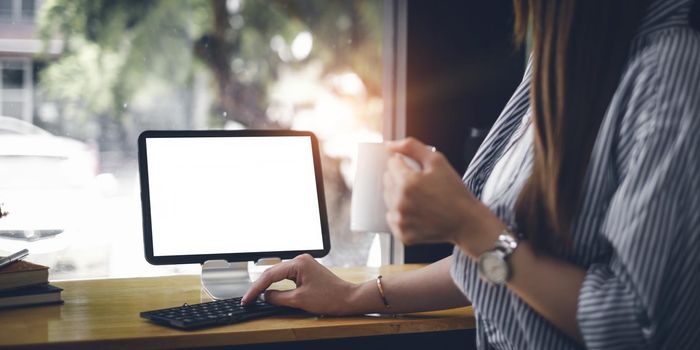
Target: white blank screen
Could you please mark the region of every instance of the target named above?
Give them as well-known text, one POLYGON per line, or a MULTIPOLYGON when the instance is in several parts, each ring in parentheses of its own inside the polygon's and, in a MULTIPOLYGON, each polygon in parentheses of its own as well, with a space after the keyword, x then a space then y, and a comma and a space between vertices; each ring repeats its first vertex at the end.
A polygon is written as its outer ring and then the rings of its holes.
POLYGON ((324 249, 315 177, 311 139, 307 136, 275 136, 249 137, 212 137, 150 138, 146 140, 153 247, 154 256, 243 253, 324 249))

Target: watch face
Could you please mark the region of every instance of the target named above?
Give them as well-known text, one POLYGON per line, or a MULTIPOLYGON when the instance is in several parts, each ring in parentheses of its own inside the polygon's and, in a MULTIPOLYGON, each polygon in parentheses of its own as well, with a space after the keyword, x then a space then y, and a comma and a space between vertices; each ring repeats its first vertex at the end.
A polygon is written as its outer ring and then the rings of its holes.
POLYGON ((487 252, 482 255, 480 259, 479 266, 480 271, 485 278, 489 281, 496 284, 502 284, 506 282, 509 271, 508 265, 501 255, 491 252, 487 252))

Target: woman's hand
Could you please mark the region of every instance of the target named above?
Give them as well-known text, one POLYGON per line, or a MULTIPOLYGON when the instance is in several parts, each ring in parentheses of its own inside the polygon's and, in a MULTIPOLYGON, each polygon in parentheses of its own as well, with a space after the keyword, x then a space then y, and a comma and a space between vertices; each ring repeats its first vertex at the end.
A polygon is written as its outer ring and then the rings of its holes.
POLYGON ((468 254, 474 257, 491 248, 505 225, 484 205, 465 188, 460 177, 441 153, 435 152, 412 137, 404 140, 387 143, 388 149, 396 154, 390 158, 384 181, 385 188, 384 197, 387 208, 387 220, 394 234, 405 244, 440 242, 448 242, 458 245, 468 254), (410 158, 419 163, 421 170, 416 170, 407 165, 402 155, 410 158))
POLYGON ((332 315, 340 315, 352 313, 352 305, 349 305, 350 296, 357 287, 355 284, 342 280, 307 254, 297 256, 291 260, 280 263, 266 270, 253 284, 243 297, 241 302, 246 303, 253 302, 261 293, 265 292, 265 300, 273 304, 298 308, 315 314, 332 315), (280 281, 286 278, 295 282, 297 288, 287 291, 265 290, 273 283, 280 281))

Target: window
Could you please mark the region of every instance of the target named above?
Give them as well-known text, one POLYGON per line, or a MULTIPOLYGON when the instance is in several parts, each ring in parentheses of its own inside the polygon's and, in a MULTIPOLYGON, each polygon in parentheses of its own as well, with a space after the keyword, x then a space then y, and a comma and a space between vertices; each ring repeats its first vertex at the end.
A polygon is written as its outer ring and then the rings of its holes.
MULTIPOLYGON (((382 56, 383 2, 379 0, 340 1, 274 0, 104 1, 83 0, 25 1, 21 2, 21 16, 28 18, 30 13, 41 12, 45 15, 32 17, 34 40, 59 40, 63 49, 56 54, 46 54, 39 49, 28 56, 24 45, 1 59, 8 62, 19 55, 27 56, 19 68, 3 65, 2 114, 0 123, 0 178, 12 180, 0 182, 0 202, 11 213, 0 221, 0 254, 28 247, 31 260, 51 266, 52 279, 137 276, 166 273, 199 272, 199 266, 150 266, 143 257, 142 235, 136 151, 136 136, 145 129, 291 128, 315 131, 321 142, 326 196, 331 232, 331 253, 323 262, 333 266, 365 265, 374 236, 349 232, 349 212, 356 142, 382 140, 382 56)), ((0 1, 0 13, 8 3, 18 7, 21 1, 0 1)))
POLYGON ((0 56, 0 70, 2 77, 0 81, 0 115, 4 116, 8 116, 24 120, 31 120, 31 103, 33 87, 29 82, 32 76, 31 65, 29 59, 21 58, 10 58, 4 59, 0 56))
POLYGON ((12 6, 13 0, 0 0, 0 19, 9 19, 13 18, 13 13, 12 6))
POLYGON ((24 84, 24 71, 21 67, 17 68, 8 68, 2 68, 2 85, 3 89, 19 89, 23 88, 24 84))
POLYGON ((37 0, 0 0, 0 19, 4 22, 9 22, 14 24, 17 22, 29 22, 33 21, 36 13, 35 8, 37 4, 37 0))
POLYGON ((35 0, 22 0, 21 3, 21 18, 24 19, 28 19, 30 20, 34 18, 35 14, 35 0))

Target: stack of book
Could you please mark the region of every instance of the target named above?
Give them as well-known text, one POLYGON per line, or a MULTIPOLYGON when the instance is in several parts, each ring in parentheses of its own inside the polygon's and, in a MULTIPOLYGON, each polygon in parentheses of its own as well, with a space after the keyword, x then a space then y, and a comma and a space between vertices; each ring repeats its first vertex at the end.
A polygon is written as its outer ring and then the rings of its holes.
POLYGON ((24 261, 17 261, 7 266, 0 268, 0 308, 63 303, 61 296, 62 289, 49 284, 48 281, 48 267, 24 261))

